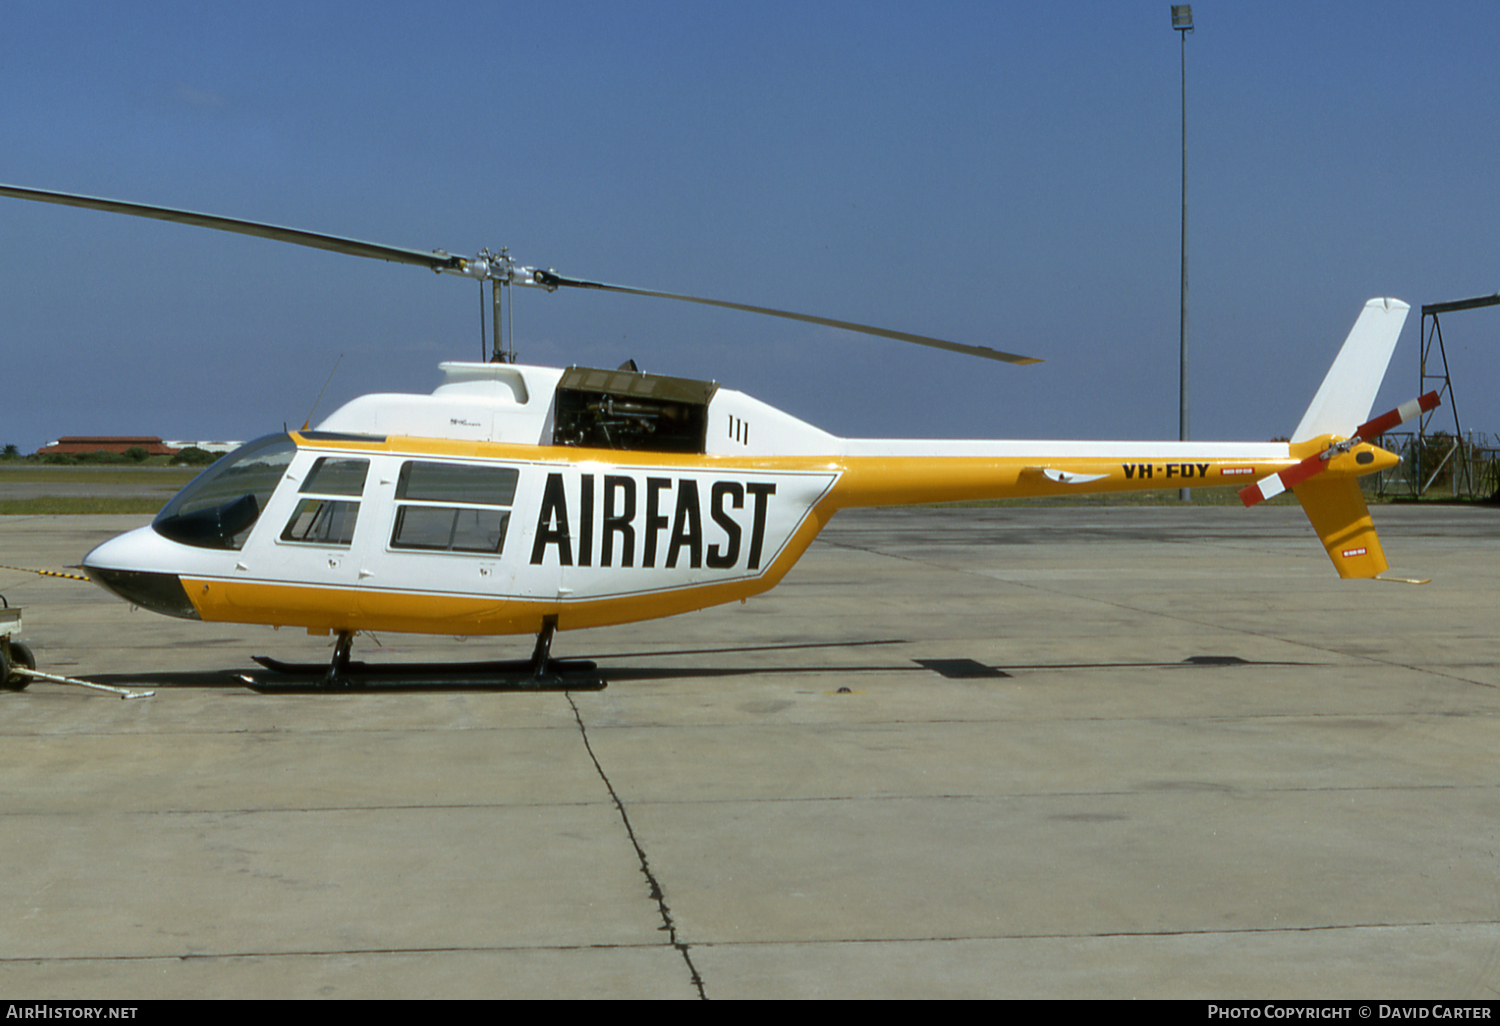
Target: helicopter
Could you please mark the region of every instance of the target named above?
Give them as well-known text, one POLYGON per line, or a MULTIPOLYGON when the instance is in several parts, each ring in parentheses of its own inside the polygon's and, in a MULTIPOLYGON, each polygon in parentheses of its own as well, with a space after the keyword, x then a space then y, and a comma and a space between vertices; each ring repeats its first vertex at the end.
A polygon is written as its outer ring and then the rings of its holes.
POLYGON ((395 247, 223 216, 1 184, 3 196, 165 220, 401 263, 491 283, 496 343, 489 362, 441 362, 442 382, 431 394, 381 393, 355 397, 316 425, 266 434, 225 455, 173 496, 151 523, 94 547, 81 562, 90 580, 136 606, 190 620, 303 628, 336 638, 322 686, 348 686, 352 640, 362 630, 465 636, 535 635, 534 649, 519 678, 525 686, 555 685, 567 669, 549 655, 556 631, 633 623, 746 599, 778 585, 837 511, 854 508, 1185 487, 1234 487, 1247 507, 1290 490, 1300 502, 1341 578, 1377 578, 1389 569, 1357 479, 1395 466, 1400 458, 1372 443, 1384 432, 1438 404, 1436 392, 1366 420, 1410 307, 1383 297, 1367 302, 1289 442, 900 440, 839 438, 741 392, 711 382, 641 372, 631 362, 616 370, 525 365, 503 346, 500 313, 510 287, 598 290, 682 301, 808 322, 1019 365, 1040 362, 1019 354, 783 310, 587 280, 517 263, 506 250, 467 256, 395 247))

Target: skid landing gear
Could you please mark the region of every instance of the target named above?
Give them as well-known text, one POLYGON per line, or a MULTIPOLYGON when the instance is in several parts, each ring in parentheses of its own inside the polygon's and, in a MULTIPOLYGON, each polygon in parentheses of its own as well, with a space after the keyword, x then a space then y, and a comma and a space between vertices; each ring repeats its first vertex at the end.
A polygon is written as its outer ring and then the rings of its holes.
POLYGON ((334 653, 325 678, 325 687, 337 687, 348 686, 348 680, 346 674, 353 637, 351 632, 343 631, 338 634, 334 649, 334 653))
POLYGON ((535 686, 542 686, 543 682, 555 677, 556 673, 548 673, 549 657, 552 639, 556 629, 556 616, 544 617, 542 630, 538 634, 531 661, 531 678, 535 686))
POLYGON ((594 672, 597 665, 593 661, 552 659, 549 652, 557 627, 556 617, 545 617, 529 660, 456 663, 398 663, 370 664, 350 659, 354 632, 339 631, 331 661, 326 665, 288 663, 262 656, 253 657, 258 664, 273 672, 274 676, 238 675, 253 689, 269 692, 321 692, 357 690, 414 690, 425 689, 531 691, 568 691, 601 690, 608 684, 594 672))

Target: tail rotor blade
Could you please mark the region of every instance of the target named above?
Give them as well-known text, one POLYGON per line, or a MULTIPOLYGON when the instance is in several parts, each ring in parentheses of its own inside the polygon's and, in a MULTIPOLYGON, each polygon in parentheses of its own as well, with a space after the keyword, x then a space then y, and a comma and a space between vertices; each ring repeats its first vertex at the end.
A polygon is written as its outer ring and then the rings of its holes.
POLYGON ((1356 429, 1354 437, 1366 441, 1370 440, 1412 419, 1422 413, 1430 412, 1441 404, 1439 392, 1433 391, 1400 406, 1367 422, 1356 429))
POLYGON ((1245 507, 1249 507, 1273 497, 1322 472, 1328 465, 1321 452, 1308 457, 1292 467, 1262 479, 1242 489, 1238 493, 1245 507))
POLYGON ((1440 406, 1439 392, 1433 391, 1408 402, 1373 419, 1358 427, 1350 439, 1306 458, 1294 466, 1267 477, 1242 489, 1238 493, 1244 505, 1248 507, 1271 498, 1318 474, 1327 467, 1329 458, 1336 451, 1344 451, 1361 442, 1369 441, 1419 415, 1440 406))

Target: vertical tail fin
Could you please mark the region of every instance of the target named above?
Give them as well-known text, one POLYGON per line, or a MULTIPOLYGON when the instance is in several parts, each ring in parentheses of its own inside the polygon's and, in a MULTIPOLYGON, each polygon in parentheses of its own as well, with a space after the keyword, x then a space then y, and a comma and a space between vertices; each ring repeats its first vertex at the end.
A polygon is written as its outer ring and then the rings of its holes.
MULTIPOLYGON (((1395 464, 1395 456, 1374 448, 1349 455, 1353 445, 1373 438, 1427 406, 1428 396, 1372 421, 1366 421, 1409 311, 1409 305, 1396 299, 1378 298, 1367 302, 1291 439, 1293 446, 1329 435, 1340 441, 1277 475, 1269 488, 1291 487, 1341 578, 1375 578, 1389 568, 1359 485, 1359 476, 1395 464), (1326 472, 1337 465, 1340 469, 1334 473, 1326 472)), ((1259 482, 1241 493, 1247 505, 1264 497, 1268 487, 1259 482)))
POLYGON ((1293 443, 1306 441, 1328 433, 1348 438, 1368 416, 1410 308, 1408 304, 1396 299, 1376 298, 1367 302, 1291 439, 1293 443))

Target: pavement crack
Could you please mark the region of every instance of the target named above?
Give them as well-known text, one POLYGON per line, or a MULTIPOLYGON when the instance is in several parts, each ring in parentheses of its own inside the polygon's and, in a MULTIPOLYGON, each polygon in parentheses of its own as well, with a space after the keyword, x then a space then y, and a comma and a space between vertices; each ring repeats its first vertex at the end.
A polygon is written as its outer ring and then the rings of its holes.
POLYGON ((681 955, 689 972, 691 981, 700 999, 707 1000, 703 981, 693 962, 689 948, 678 936, 674 920, 659 881, 652 869, 647 856, 634 830, 625 807, 594 752, 579 710, 570 692, 564 692, 573 713, 585 747, 620 816, 628 836, 638 856, 641 871, 647 881, 651 897, 656 903, 664 925, 660 929, 667 933, 669 942, 681 955))

